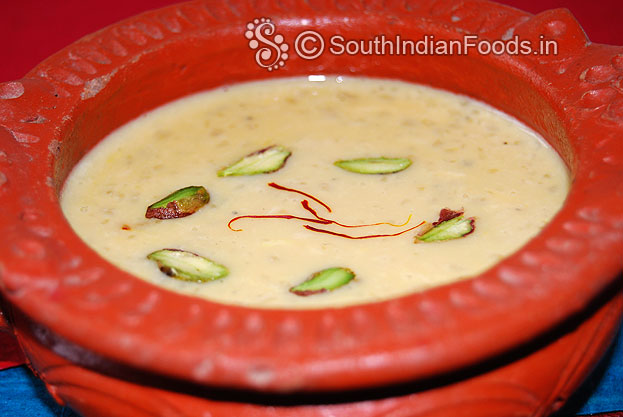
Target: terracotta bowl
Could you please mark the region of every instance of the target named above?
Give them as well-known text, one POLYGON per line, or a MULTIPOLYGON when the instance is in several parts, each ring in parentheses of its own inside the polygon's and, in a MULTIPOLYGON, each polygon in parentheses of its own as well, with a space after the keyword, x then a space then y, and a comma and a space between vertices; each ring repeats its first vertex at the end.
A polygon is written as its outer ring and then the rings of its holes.
POLYGON ((56 398, 87 416, 197 415, 210 416, 502 416, 545 415, 561 406, 606 350, 621 319, 621 286, 617 276, 623 264, 623 47, 591 44, 567 10, 553 10, 535 16, 486 1, 356 1, 284 0, 227 2, 197 1, 143 14, 87 36, 44 61, 21 80, 0 84, 0 230, 0 284, 4 309, 31 364, 56 398), (345 308, 302 311, 252 309, 218 304, 159 289, 110 265, 82 243, 64 219, 57 197, 73 165, 109 132, 146 111, 190 93, 242 81, 308 74, 339 74, 394 78, 434 86, 474 97, 511 114, 544 136, 566 162, 574 181, 564 207, 541 233, 516 253, 474 279, 387 301, 345 308), (558 55, 485 55, 472 51, 465 55, 368 56, 324 54, 310 61, 295 55, 294 40, 300 32, 313 29, 328 37, 338 33, 349 39, 368 39, 381 34, 416 40, 432 34, 437 39, 461 39, 467 33, 491 40, 556 40, 558 55), (268 16, 291 49, 284 65, 271 71, 259 66, 244 34, 249 21, 268 16))

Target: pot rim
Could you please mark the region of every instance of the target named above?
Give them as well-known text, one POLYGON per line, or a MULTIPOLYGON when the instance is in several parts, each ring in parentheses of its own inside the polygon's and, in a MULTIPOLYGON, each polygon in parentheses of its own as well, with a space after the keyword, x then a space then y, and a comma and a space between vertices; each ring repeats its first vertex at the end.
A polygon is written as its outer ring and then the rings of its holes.
MULTIPOLYGON (((0 209, 0 227, 5 237, 1 243, 0 288, 7 300, 53 332, 99 356, 203 384, 281 391, 356 388, 425 377, 463 367, 532 339, 583 308, 616 277, 623 264, 623 148, 620 143, 623 132, 623 47, 590 44, 574 18, 564 9, 551 10, 535 16, 483 0, 455 5, 429 1, 411 4, 311 3, 301 0, 291 0, 281 5, 198 1, 175 5, 127 19, 77 41, 40 64, 21 80, 0 84, 0 194, 5 202, 0 209), (257 16, 273 16, 277 26, 305 28, 301 16, 347 20, 355 14, 376 24, 396 18, 456 34, 476 33, 485 38, 498 38, 514 31, 534 40, 544 32, 560 43, 560 55, 549 57, 487 57, 528 82, 554 109, 569 139, 569 165, 575 176, 565 205, 543 231, 523 248, 475 278, 386 301, 340 308, 313 310, 267 310, 219 304, 159 289, 114 267, 80 241, 60 212, 57 180, 67 127, 76 122, 76 110, 105 90, 118 68, 137 62, 148 51, 166 47, 171 40, 198 31, 214 31, 215 36, 230 36, 234 29, 242 34, 246 23, 257 16)), ((70 360, 82 360, 71 352, 63 352, 70 360)), ((55 351, 63 351, 63 342, 55 342, 55 351)))

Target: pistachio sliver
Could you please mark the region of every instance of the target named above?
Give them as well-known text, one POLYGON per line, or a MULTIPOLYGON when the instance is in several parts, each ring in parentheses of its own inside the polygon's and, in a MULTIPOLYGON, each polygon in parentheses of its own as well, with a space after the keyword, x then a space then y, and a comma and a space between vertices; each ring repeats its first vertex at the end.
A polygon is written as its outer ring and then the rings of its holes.
POLYGON ((342 286, 350 282, 355 276, 354 272, 347 268, 337 267, 333 267, 314 273, 312 276, 302 283, 289 289, 291 293, 301 296, 306 296, 333 290, 342 286))
POLYGON ((235 163, 217 172, 218 177, 237 176, 243 176, 252 175, 275 172, 283 167, 286 161, 291 154, 291 151, 279 145, 274 145, 252 153, 244 157, 235 163))
POLYGON ((178 190, 170 194, 164 198, 149 206, 146 211, 145 218, 169 219, 184 217, 194 213, 210 201, 210 196, 206 189, 202 186, 190 186, 178 190))
POLYGON ((163 249, 148 254, 147 258, 156 262, 160 270, 165 274, 174 278, 187 281, 200 282, 211 281, 223 278, 229 274, 228 268, 214 262, 209 259, 191 252, 177 249, 163 249))
POLYGON ((411 161, 407 158, 395 158, 377 157, 375 158, 365 158, 346 160, 339 160, 333 163, 338 167, 351 172, 363 174, 386 174, 399 172, 407 168, 411 165, 411 161))
POLYGON ((447 209, 442 209, 438 221, 433 223, 431 228, 417 236, 415 240, 416 244, 418 241, 429 242, 442 241, 455 239, 463 237, 473 232, 475 228, 475 219, 472 217, 468 218, 464 218, 463 211, 455 211, 447 209))

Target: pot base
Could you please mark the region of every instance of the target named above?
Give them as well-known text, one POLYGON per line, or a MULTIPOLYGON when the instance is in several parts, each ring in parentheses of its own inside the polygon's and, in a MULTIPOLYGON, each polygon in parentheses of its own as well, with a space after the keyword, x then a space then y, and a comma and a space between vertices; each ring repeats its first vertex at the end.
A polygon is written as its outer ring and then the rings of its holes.
POLYGON ((204 387, 156 375, 110 362, 59 338, 14 309, 12 316, 18 339, 28 358, 31 368, 46 384, 49 391, 58 402, 68 405, 85 417, 201 416, 220 417, 266 417, 271 416, 288 417, 353 416, 362 417, 417 416, 438 417, 451 415, 458 417, 546 416, 558 410, 592 370, 610 345, 619 326, 623 309, 623 292, 619 281, 586 310, 537 340, 496 358, 449 375, 375 389, 342 392, 287 394, 260 393, 204 387))

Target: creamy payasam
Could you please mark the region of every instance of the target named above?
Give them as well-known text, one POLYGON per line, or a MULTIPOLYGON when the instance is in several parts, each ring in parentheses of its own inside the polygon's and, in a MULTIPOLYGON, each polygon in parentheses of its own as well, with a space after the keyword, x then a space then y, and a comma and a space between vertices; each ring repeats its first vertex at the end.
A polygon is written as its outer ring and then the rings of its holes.
POLYGON ((494 109, 466 97, 403 82, 335 77, 319 82, 300 78, 242 84, 193 95, 149 112, 112 133, 82 160, 67 180, 62 195, 62 210, 79 236, 107 260, 145 280, 168 289, 224 303, 267 308, 316 308, 379 301, 477 275, 518 249, 541 230, 562 205, 569 188, 568 172, 556 153, 532 131, 494 109), (175 278, 175 266, 165 269, 154 254, 166 248, 210 260, 219 272, 218 279, 195 282, 175 278), (192 186, 205 188, 209 196, 190 216, 169 218, 146 217, 146 208, 175 191, 192 186), (424 241, 417 238, 438 221, 443 208, 463 214, 473 228, 450 239, 424 241), (234 163, 267 148, 284 153, 272 172, 249 175, 222 174, 240 169, 234 163), (329 291, 291 291, 319 271, 327 271, 349 278, 329 291), (399 165, 395 172, 380 174, 367 172, 380 164, 399 165))

